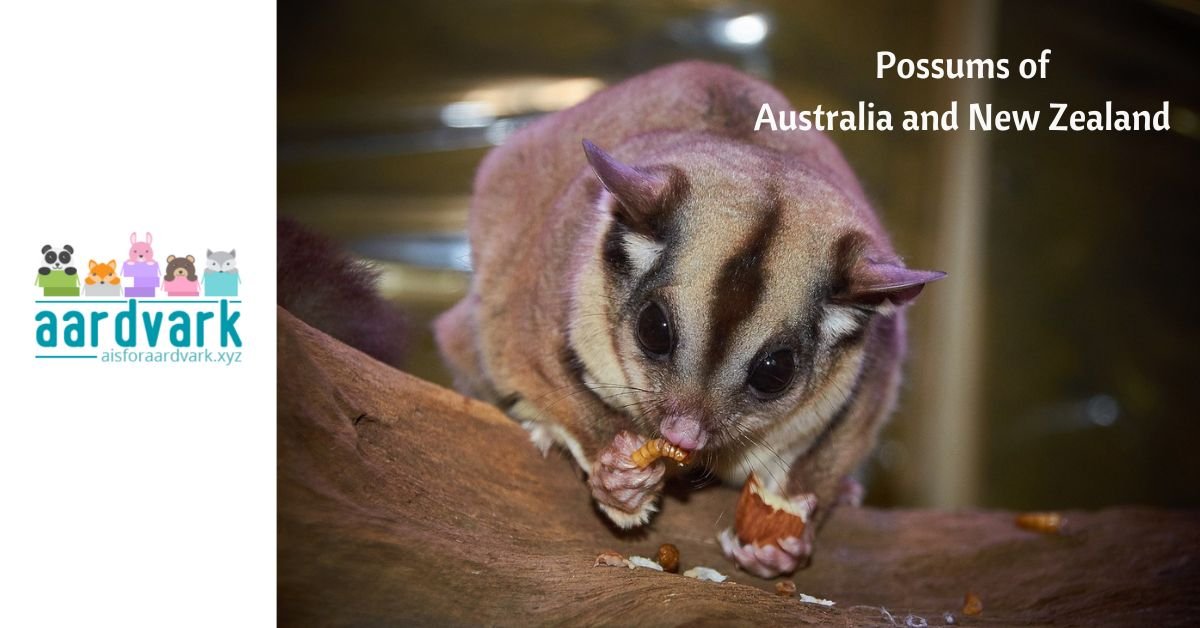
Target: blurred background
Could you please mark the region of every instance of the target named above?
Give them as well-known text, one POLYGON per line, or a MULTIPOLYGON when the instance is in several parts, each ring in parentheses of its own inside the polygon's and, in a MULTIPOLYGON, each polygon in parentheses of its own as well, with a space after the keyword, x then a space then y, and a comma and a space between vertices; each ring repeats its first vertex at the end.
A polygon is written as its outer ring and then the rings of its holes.
POLYGON ((1134 2, 779 2, 521 0, 508 2, 296 0, 279 4, 279 212, 330 236, 384 268, 383 290, 413 316, 417 335, 407 371, 447 385, 427 323, 463 295, 469 276, 465 226, 473 173, 483 155, 531 119, 572 105, 607 85, 661 64, 694 57, 724 62, 765 78, 786 94, 797 108, 855 108, 859 100, 874 102, 877 110, 945 109, 950 101, 994 103, 998 109, 1047 109, 1050 101, 1084 108, 1158 109, 1170 99, 1172 131, 1155 133, 944 133, 864 132, 831 134, 862 179, 903 255, 914 265, 948 270, 951 278, 930 288, 910 311, 912 353, 900 408, 865 470, 870 505, 1085 508, 1127 503, 1200 506, 1200 385, 1196 247, 1200 239, 1200 2, 1177 0, 1134 2), (875 51, 890 50, 902 57, 1034 57, 1044 48, 1054 49, 1046 80, 928 81, 875 78, 875 51))

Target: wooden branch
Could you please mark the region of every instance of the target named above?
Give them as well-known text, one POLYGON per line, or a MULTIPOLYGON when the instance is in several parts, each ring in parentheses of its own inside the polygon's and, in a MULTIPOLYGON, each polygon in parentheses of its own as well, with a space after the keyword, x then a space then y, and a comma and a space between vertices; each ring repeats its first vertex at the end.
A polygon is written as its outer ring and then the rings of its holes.
POLYGON ((887 622, 883 608, 901 624, 910 612, 940 626, 948 610, 964 623, 960 610, 967 588, 981 596, 984 619, 1008 623, 1035 622, 1161 624, 1193 622, 1200 597, 1200 514, 1133 509, 1068 514, 1075 533, 1052 537, 1017 528, 1010 513, 842 509, 820 535, 812 567, 794 576, 798 591, 837 602, 832 609, 775 595, 775 583, 741 574, 722 555, 714 535, 732 523, 737 490, 723 487, 675 491, 652 526, 642 533, 619 536, 594 512, 586 486, 565 456, 540 457, 520 428, 495 409, 397 371, 329 338, 279 309, 278 380, 278 601, 281 626, 502 624, 736 625, 876 625, 887 622), (605 550, 651 557, 664 541, 679 546, 682 571, 701 564, 730 575, 730 582, 715 584, 648 570, 592 566, 596 555, 605 550))

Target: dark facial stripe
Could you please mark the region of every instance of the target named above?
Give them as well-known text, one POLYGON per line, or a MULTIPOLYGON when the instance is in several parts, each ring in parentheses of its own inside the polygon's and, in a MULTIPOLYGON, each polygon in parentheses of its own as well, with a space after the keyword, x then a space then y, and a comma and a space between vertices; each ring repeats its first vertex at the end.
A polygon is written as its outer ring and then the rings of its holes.
MULTIPOLYGON (((679 210, 690 193, 690 185, 686 176, 675 168, 668 168, 670 184, 664 189, 659 197, 647 199, 633 212, 614 196, 611 200, 613 204, 613 220, 605 234, 602 246, 602 257, 611 273, 625 279, 633 278, 633 267, 625 246, 625 236, 634 233, 644 236, 664 245, 668 253, 677 239, 679 210)), ((670 265, 663 262, 664 255, 639 281, 638 292, 651 282, 652 276, 660 274, 663 268, 670 265)), ((593 203, 598 202, 603 190, 597 185, 597 190, 588 192, 593 203)))
POLYGON ((582 382, 586 368, 576 351, 568 344, 564 344, 559 353, 560 360, 565 370, 575 381, 582 382))
MULTIPOLYGON (((810 378, 805 392, 798 402, 798 407, 808 405, 825 389, 838 373, 842 361, 851 350, 870 342, 877 342, 878 337, 894 334, 894 322, 892 318, 877 319, 871 314, 863 313, 865 317, 856 331, 840 339, 828 350, 828 354, 825 358, 828 364, 827 368, 823 369, 819 380, 815 381, 811 379, 814 373, 809 373, 810 378)), ((855 377, 855 383, 852 389, 851 398, 857 395, 858 388, 864 372, 872 367, 872 362, 878 350, 868 347, 864 349, 867 353, 855 377)), ((814 341, 811 346, 816 346, 814 341)))
POLYGON ((753 314, 761 300, 765 282, 764 260, 778 227, 779 217, 779 206, 776 201, 768 208, 754 231, 741 249, 725 262, 718 277, 711 303, 709 339, 705 364, 706 377, 710 376, 725 359, 737 328, 753 314))
POLYGON ((587 378, 597 381, 593 374, 588 370, 587 366, 572 347, 564 346, 560 353, 560 360, 565 370, 570 376, 570 382, 575 390, 569 396, 581 401, 586 399, 600 406, 610 406, 607 400, 594 389, 586 383, 587 378))
POLYGON ((602 255, 605 263, 612 273, 625 277, 631 276, 633 271, 632 264, 624 245, 624 238, 627 232, 626 228, 619 222, 612 221, 604 238, 602 255))
POLYGON ((805 451, 793 464, 787 483, 789 490, 797 490, 794 484, 804 473, 811 473, 816 469, 828 469, 832 467, 833 460, 846 445, 830 442, 836 438, 841 441, 858 436, 837 433, 849 417, 850 413, 856 411, 859 403, 864 381, 863 374, 866 370, 859 370, 850 392, 829 419, 822 430, 805 451))
POLYGON ((612 302, 621 304, 612 311, 614 325, 619 319, 634 316, 657 289, 670 283, 673 278, 679 239, 679 226, 674 222, 666 224, 664 235, 659 241, 663 246, 663 251, 644 273, 638 276, 625 246, 625 238, 630 232, 626 227, 614 220, 604 237, 601 250, 601 257, 607 270, 606 281, 609 291, 615 298, 612 302))

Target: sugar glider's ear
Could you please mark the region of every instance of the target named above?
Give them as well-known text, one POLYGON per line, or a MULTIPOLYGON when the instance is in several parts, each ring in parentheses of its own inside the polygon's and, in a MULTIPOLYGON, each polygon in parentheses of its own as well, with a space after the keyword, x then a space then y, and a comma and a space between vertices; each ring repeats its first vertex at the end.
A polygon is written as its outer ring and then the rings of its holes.
POLYGON ((864 305, 880 305, 886 302, 896 305, 904 305, 919 295, 927 283, 939 280, 946 276, 946 272, 908 269, 902 265, 866 260, 855 268, 845 289, 840 295, 835 295, 835 300, 852 302, 864 305))
POLYGON ((852 236, 839 241, 838 262, 840 276, 834 288, 832 297, 834 302, 867 306, 904 305, 918 296, 927 284, 945 278, 946 272, 909 269, 897 261, 883 261, 875 258, 864 244, 865 238, 852 236))
POLYGON ((617 219, 633 232, 658 240, 664 236, 668 216, 686 192, 687 184, 685 176, 676 168, 669 166, 636 167, 623 164, 585 138, 583 147, 588 163, 605 188, 614 197, 614 211, 617 219))

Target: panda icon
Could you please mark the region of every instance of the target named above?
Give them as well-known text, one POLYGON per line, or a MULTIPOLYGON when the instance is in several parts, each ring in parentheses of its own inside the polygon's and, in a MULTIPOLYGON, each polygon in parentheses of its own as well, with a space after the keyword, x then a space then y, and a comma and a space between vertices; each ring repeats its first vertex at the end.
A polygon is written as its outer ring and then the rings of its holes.
POLYGON ((75 267, 71 265, 74 250, 72 246, 66 245, 60 248, 56 248, 50 245, 46 245, 41 249, 44 263, 39 269, 34 285, 43 290, 44 297, 78 297, 80 293, 80 279, 75 267))
POLYGON ((42 252, 45 265, 39 268, 39 274, 44 275, 48 275, 54 270, 60 270, 64 271, 66 275, 76 275, 77 269, 70 265, 74 251, 73 247, 68 244, 60 248, 56 248, 48 244, 42 247, 42 252))

